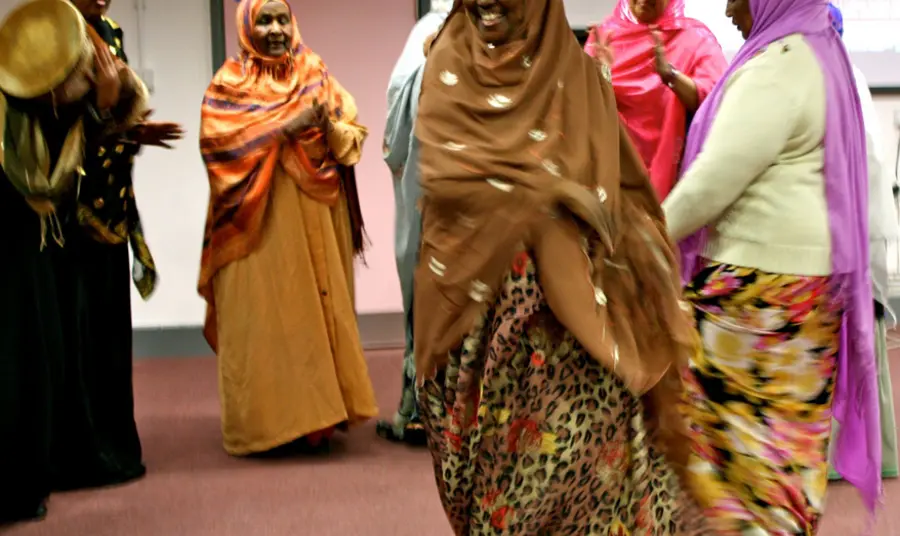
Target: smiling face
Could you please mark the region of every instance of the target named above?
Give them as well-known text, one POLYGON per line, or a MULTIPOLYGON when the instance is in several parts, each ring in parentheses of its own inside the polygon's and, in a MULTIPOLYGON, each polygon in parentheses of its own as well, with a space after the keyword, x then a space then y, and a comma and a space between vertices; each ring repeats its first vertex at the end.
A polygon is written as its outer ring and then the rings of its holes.
POLYGON ((463 4, 466 11, 478 29, 484 41, 493 45, 501 45, 509 41, 524 23, 525 15, 525 0, 464 0, 463 4))
POLYGON ((292 19, 290 10, 286 4, 273 1, 267 3, 262 7, 257 15, 252 32, 253 43, 258 51, 266 56, 279 57, 288 52, 293 35, 292 19))
POLYGON ((71 0, 73 4, 82 14, 87 20, 95 20, 105 15, 108 11, 112 0, 71 0))
POLYGON ((651 24, 661 17, 669 3, 669 0, 629 0, 629 5, 634 16, 641 22, 647 24, 651 24))
POLYGON ((731 18, 732 22, 741 32, 744 39, 748 39, 752 29, 753 24, 753 20, 750 8, 750 0, 727 0, 726 11, 726 16, 731 18))

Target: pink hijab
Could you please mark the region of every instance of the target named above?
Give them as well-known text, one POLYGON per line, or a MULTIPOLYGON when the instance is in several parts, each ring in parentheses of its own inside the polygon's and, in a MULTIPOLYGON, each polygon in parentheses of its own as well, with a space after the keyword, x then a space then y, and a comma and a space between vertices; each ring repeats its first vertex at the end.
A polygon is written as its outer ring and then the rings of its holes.
POLYGON ((650 173, 651 180, 661 202, 669 194, 676 180, 684 146, 688 123, 686 110, 672 90, 663 83, 655 69, 654 40, 651 31, 655 28, 660 34, 667 58, 674 68, 691 78, 696 85, 701 103, 719 80, 728 65, 721 48, 711 31, 701 22, 685 16, 685 0, 670 0, 661 16, 651 26, 638 21, 632 12, 628 0, 620 0, 615 12, 598 27, 591 30, 585 50, 590 54, 592 44, 603 34, 609 33, 614 56, 611 68, 619 114, 650 173))

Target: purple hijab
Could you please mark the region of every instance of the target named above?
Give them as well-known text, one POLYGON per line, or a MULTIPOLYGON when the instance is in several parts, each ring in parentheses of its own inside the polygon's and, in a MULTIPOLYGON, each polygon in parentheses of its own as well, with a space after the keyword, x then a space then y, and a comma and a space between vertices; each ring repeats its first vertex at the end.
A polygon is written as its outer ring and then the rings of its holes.
MULTIPOLYGON (((881 468, 882 454, 873 327, 873 300, 869 277, 867 173, 866 149, 862 115, 849 56, 831 22, 827 0, 749 0, 754 23, 750 36, 737 54, 726 72, 696 114, 689 132, 682 169, 687 170, 700 153, 724 94, 724 84, 734 72, 771 43, 792 34, 802 34, 817 56, 825 78, 827 111, 824 145, 824 177, 831 237, 832 275, 839 284, 844 311, 841 330, 833 413, 840 425, 833 462, 835 470, 859 490, 870 512, 874 512, 882 496, 881 468)), ((705 228, 679 244, 682 256, 682 274, 684 281, 691 281, 706 237, 705 228)))

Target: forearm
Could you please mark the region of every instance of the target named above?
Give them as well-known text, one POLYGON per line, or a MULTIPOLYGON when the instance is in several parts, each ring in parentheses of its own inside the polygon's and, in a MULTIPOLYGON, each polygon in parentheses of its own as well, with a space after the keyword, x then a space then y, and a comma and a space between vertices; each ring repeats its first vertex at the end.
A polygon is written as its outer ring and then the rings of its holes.
POLYGON ((665 81, 676 95, 685 108, 689 113, 693 113, 699 108, 700 102, 698 90, 694 81, 688 76, 683 73, 676 71, 665 81))
POLYGON ((691 180, 678 185, 662 203, 670 238, 676 242, 682 241, 693 233, 714 221, 727 207, 727 203, 730 198, 717 195, 712 182, 690 176, 691 180))

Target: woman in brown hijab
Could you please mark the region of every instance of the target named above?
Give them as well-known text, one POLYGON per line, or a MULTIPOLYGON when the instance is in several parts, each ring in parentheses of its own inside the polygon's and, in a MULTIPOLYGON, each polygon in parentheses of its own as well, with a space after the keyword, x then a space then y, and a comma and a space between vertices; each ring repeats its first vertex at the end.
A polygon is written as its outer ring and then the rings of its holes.
POLYGON ((682 307, 675 258, 648 175, 619 124, 613 92, 601 69, 580 48, 567 23, 562 0, 458 0, 444 27, 426 47, 427 59, 416 129, 421 145, 423 237, 415 291, 415 344, 422 410, 441 498, 456 534, 550 535, 577 534, 703 534, 702 517, 678 484, 688 445, 676 404, 681 391, 679 372, 696 345, 689 315, 682 307))

